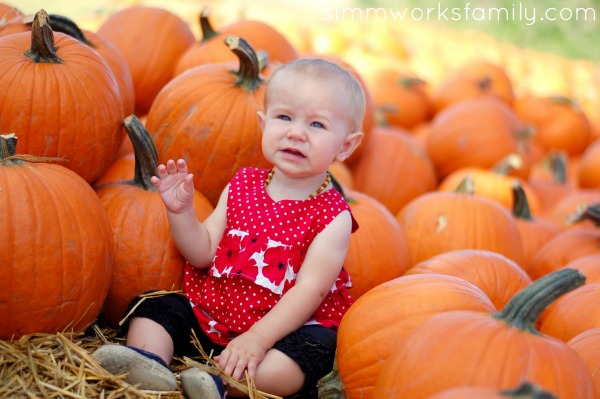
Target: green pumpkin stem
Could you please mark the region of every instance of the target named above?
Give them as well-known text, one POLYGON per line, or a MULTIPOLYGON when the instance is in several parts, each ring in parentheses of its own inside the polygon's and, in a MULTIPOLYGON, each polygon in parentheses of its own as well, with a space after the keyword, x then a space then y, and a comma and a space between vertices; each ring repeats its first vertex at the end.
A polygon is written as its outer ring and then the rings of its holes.
MULTIPOLYGON (((149 133, 139 119, 134 115, 130 115, 124 121, 124 125, 133 146, 135 159, 135 172, 133 184, 138 186, 148 191, 156 191, 155 187, 151 184, 151 177, 158 175, 157 166, 158 168, 158 157, 156 148, 149 133)), ((125 182, 129 184, 132 182, 125 182)))
POLYGON ((502 390, 499 395, 511 398, 534 399, 557 399, 555 396, 536 385, 526 382, 525 382, 514 389, 502 390))
POLYGON ((259 75, 260 71, 260 66, 256 53, 246 40, 238 36, 230 35, 224 41, 229 48, 239 59, 239 70, 235 74, 237 78, 235 85, 240 87, 247 91, 252 93, 258 89, 263 82, 259 75))
POLYGON ((63 63, 63 60, 57 56, 56 51, 59 48, 54 46, 54 35, 51 27, 49 23, 49 17, 45 10, 42 9, 36 13, 33 21, 31 35, 31 48, 23 53, 29 59, 36 63, 47 63, 56 64, 63 63))
POLYGON ((513 204, 512 214, 517 218, 522 219, 529 220, 533 220, 528 200, 525 192, 523 188, 518 179, 515 179, 512 184, 513 204))
POLYGON ((49 16, 50 26, 54 32, 59 32, 64 33, 83 43, 92 48, 97 47, 86 38, 84 34, 74 21, 66 17, 60 15, 52 14, 49 16))
POLYGON ((535 324, 543 310, 558 298, 566 293, 571 291, 585 283, 585 276, 579 270, 568 268, 564 268, 548 274, 536 280, 515 295, 506 305, 503 310, 492 314, 491 316, 504 322, 510 326, 535 334, 540 334, 535 328, 535 324))
POLYGON ((567 180, 567 155, 563 152, 554 152, 549 155, 549 165, 552 176, 553 181, 560 184, 566 184, 567 180))
POLYGON ((336 360, 334 360, 333 368, 331 372, 320 379, 317 384, 318 394, 318 399, 346 399, 345 389, 343 384, 339 377, 336 360))
POLYGON ((473 177, 469 174, 467 174, 459 184, 455 190, 456 193, 470 195, 474 195, 475 190, 473 177))
POLYGON ((212 26, 209 19, 210 12, 208 7, 204 7, 201 12, 199 19, 199 23, 202 37, 200 43, 205 42, 219 34, 212 26))

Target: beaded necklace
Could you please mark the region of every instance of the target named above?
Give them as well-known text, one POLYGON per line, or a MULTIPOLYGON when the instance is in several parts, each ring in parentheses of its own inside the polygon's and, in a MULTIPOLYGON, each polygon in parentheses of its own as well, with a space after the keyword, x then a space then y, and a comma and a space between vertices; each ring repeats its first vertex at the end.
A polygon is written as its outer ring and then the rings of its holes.
MULTIPOLYGON (((329 172, 326 172, 326 177, 324 181, 313 193, 309 195, 309 199, 315 197, 324 191, 331 181, 331 176, 329 172)), ((275 169, 273 168, 268 174, 265 181, 264 185, 265 189, 270 183, 274 173, 275 169)))

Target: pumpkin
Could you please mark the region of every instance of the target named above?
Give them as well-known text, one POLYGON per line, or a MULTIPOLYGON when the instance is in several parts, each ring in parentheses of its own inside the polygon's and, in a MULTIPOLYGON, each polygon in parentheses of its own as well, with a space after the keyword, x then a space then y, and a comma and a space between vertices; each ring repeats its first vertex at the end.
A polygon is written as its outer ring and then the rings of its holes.
POLYGON ((241 166, 269 167, 261 149, 262 135, 257 113, 263 106, 265 84, 259 72, 256 54, 244 39, 231 35, 226 41, 227 45, 239 58, 237 71, 233 64, 207 64, 199 66, 175 78, 160 91, 147 117, 146 126, 153 138, 160 162, 165 162, 169 159, 185 158, 189 170, 194 176, 194 185, 215 207, 223 189, 241 166))
POLYGON ((0 3, 0 37, 6 36, 10 34, 17 33, 26 32, 30 30, 30 29, 27 23, 29 17, 24 14, 21 10, 17 8, 4 3, 0 3))
POLYGON ((419 263, 406 271, 405 275, 438 273, 460 278, 473 284, 482 290, 490 299, 497 309, 502 309, 511 298, 519 291, 531 283, 531 279, 519 265, 504 256, 494 252, 483 250, 471 250, 466 249, 446 252, 419 263))
POLYGON ((522 399, 558 399, 557 397, 535 385, 526 382, 521 384, 516 389, 502 389, 474 386, 467 386, 452 388, 439 392, 428 397, 427 399, 505 399, 509 398, 522 399))
POLYGON ((587 365, 591 372, 594 379, 597 390, 600 391, 600 328, 594 328, 585 331, 579 334, 568 341, 567 345, 577 352, 587 365))
POLYGON ((536 281, 515 295, 502 311, 491 313, 468 310, 448 311, 433 316, 416 327, 403 340, 395 340, 388 359, 384 363, 372 395, 377 398, 401 398, 422 399, 449 388, 467 385, 482 386, 504 389, 512 388, 525 381, 541 386, 557 397, 589 399, 598 398, 590 371, 580 357, 561 340, 536 332, 534 325, 542 310, 562 295, 584 284, 585 278, 578 270, 563 269, 536 281))
POLYGON ((545 214, 564 196, 576 188, 572 181, 568 178, 569 174, 567 170, 569 167, 568 156, 563 152, 552 151, 547 154, 538 162, 533 167, 527 181, 529 186, 539 200, 541 214, 545 214))
POLYGON ((0 256, 0 340, 19 339, 23 335, 33 333, 55 333, 63 331, 83 332, 97 318, 108 291, 112 274, 114 252, 110 223, 99 199, 86 181, 64 166, 42 162, 50 159, 16 154, 17 137, 13 134, 0 135, 0 217, 4 226, 0 230, 1 247, 0 256))
POLYGON ((114 160, 122 135, 123 105, 115 77, 106 63, 96 51, 63 33, 53 33, 48 22, 48 14, 43 9, 36 14, 31 32, 19 33, 0 38, 0 70, 5 71, 0 78, 0 132, 18 132, 21 151, 33 155, 65 158, 68 162, 64 165, 81 176, 89 183, 95 181, 114 160))
POLYGON ((581 271, 586 277, 586 284, 595 283, 600 283, 600 253, 595 253, 590 255, 580 257, 568 263, 565 267, 576 269, 581 271))
POLYGON ((527 194, 519 181, 515 180, 512 187, 513 197, 512 215, 515 219, 516 226, 520 237, 523 250, 523 259, 520 265, 523 270, 528 271, 533 258, 544 245, 557 234, 562 230, 557 225, 546 219, 533 216, 529 205, 527 194))
POLYGON ((600 189, 600 139, 597 139, 585 149, 580 159, 577 177, 579 187, 586 189, 600 189))
POLYGON ((199 21, 202 39, 194 45, 190 46, 181 56, 175 67, 175 75, 179 75, 189 69, 197 66, 210 63, 237 62, 236 56, 221 44, 230 34, 243 37, 254 50, 267 53, 269 64, 281 64, 289 62, 299 57, 299 55, 289 40, 270 24, 262 21, 241 19, 216 31, 212 26, 209 18, 210 12, 208 8, 204 8, 200 14, 199 21))
POLYGON ((482 312, 494 312, 495 307, 483 292, 472 284, 456 277, 439 274, 401 276, 375 287, 360 297, 349 309, 342 320, 338 329, 337 366, 337 377, 332 377, 328 385, 343 383, 343 388, 348 399, 369 398, 382 398, 387 396, 373 395, 373 387, 384 366, 386 358, 391 355, 392 343, 402 341, 417 326, 437 314, 456 309, 467 309, 482 312))
POLYGON ((523 257, 522 246, 514 218, 509 211, 494 201, 489 199, 473 195, 472 181, 467 177, 464 182, 456 191, 448 192, 434 191, 419 196, 407 204, 396 216, 408 240, 411 265, 415 265, 436 255, 453 250, 466 249, 482 249, 499 253, 521 265, 523 257))
POLYGON ((130 6, 110 15, 97 30, 98 35, 115 45, 127 61, 132 76, 135 93, 135 113, 140 116, 147 114, 158 92, 174 77, 176 64, 185 51, 195 42, 195 36, 186 22, 179 16, 165 9, 159 7, 137 6, 130 6))
POLYGON ((547 274, 562 268, 571 262, 579 258, 590 255, 600 253, 600 230, 591 228, 587 229, 574 229, 561 232, 555 235, 545 244, 541 247, 532 259, 529 267, 527 271, 531 278, 535 280, 547 274))
POLYGON ((359 191, 353 190, 346 190, 344 194, 354 216, 360 228, 351 235, 349 246, 344 265, 351 278, 352 286, 349 290, 350 295, 355 299, 359 298, 371 289, 380 284, 401 276, 410 267, 410 263, 408 243, 405 235, 394 216, 377 200, 359 191))
POLYGON ((118 49, 111 43, 94 32, 87 30, 81 30, 75 22, 66 17, 58 15, 50 15, 50 24, 54 32, 61 32, 67 34, 92 48, 99 53, 106 62, 116 78, 124 108, 124 115, 129 115, 134 112, 135 100, 135 93, 132 76, 127 61, 118 49))
POLYGON ((549 335, 566 342, 583 332, 595 328, 600 328, 600 314, 598 306, 600 299, 600 283, 586 283, 586 285, 570 292, 561 297, 549 306, 541 315, 538 324, 538 329, 541 333, 549 335))
POLYGON ((462 167, 474 167, 491 168, 510 154, 519 153, 519 145, 518 136, 526 127, 519 119, 511 107, 499 100, 491 98, 463 100, 447 107, 433 118, 426 139, 426 146, 427 152, 435 167, 439 177, 443 178, 452 172, 462 167))
MULTIPOLYGON (((157 175, 158 160, 155 149, 149 134, 138 119, 133 115, 125 119, 124 124, 134 147, 135 157, 135 175, 133 180, 115 182, 94 186, 111 224, 115 248, 115 256, 113 276, 102 314, 104 320, 114 327, 118 327, 118 322, 124 317, 128 304, 137 296, 151 290, 178 290, 182 288, 185 260, 178 251, 171 237, 163 202, 150 180, 153 175, 157 175)), ((212 212, 213 206, 197 191, 194 198, 194 208, 199 219, 203 220, 212 212)))
POLYGON ((434 115, 427 82, 412 72, 402 71, 396 68, 380 68, 377 74, 372 75, 369 84, 377 109, 377 115, 381 124, 391 125, 407 129, 411 129, 420 124, 429 120, 434 115))
POLYGON ((514 109, 523 122, 533 127, 535 131, 533 140, 547 152, 552 150, 563 151, 570 156, 577 156, 582 154, 592 137, 591 125, 585 113, 580 107, 575 100, 564 96, 530 96, 515 103, 514 109))
POLYGON ((432 92, 431 100, 436 114, 451 105, 466 99, 472 99, 492 97, 500 100, 509 106, 512 106, 515 96, 513 88, 512 81, 507 72, 502 66, 483 60, 471 60, 455 70, 440 83, 432 92))
POLYGON ((382 126, 375 126, 366 142, 362 145, 363 149, 359 160, 353 168, 356 189, 378 199, 392 214, 397 214, 406 204, 420 195, 434 190, 437 185, 437 177, 432 162, 416 141, 406 132, 391 131, 382 126))
POLYGON ((536 194, 529 188, 527 182, 509 174, 510 170, 521 167, 522 162, 521 157, 516 154, 511 154, 492 168, 470 167, 465 167, 457 169, 445 177, 436 188, 441 191, 451 191, 456 189, 468 174, 473 180, 474 195, 478 195, 496 201, 508 210, 512 210, 514 206, 513 183, 517 181, 527 196, 530 212, 536 215, 540 213, 540 208, 539 201, 536 194))

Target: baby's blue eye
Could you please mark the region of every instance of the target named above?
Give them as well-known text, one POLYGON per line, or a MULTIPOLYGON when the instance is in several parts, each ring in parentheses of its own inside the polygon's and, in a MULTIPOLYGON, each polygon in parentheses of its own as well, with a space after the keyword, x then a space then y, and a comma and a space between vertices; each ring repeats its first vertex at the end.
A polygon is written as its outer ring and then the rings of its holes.
POLYGON ((322 123, 318 122, 312 122, 311 125, 313 127, 320 128, 324 128, 324 125, 322 123))
POLYGON ((276 118, 286 121, 290 121, 292 119, 289 116, 285 115, 280 115, 276 118))

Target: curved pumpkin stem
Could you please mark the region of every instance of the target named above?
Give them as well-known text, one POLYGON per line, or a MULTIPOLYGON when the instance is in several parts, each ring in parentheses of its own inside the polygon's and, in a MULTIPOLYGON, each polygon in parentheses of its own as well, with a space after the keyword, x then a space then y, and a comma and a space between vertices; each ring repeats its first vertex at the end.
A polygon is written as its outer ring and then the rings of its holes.
POLYGON ((586 279, 584 275, 578 270, 570 268, 565 268, 548 274, 536 280, 515 295, 507 304, 502 311, 494 313, 491 316, 504 322, 510 326, 535 334, 540 334, 535 328, 535 324, 544 309, 562 295, 584 284, 586 279))
POLYGON ((235 85, 244 89, 249 92, 253 92, 257 90, 263 82, 259 75, 260 71, 260 66, 256 53, 246 40, 238 36, 230 35, 224 41, 229 48, 239 59, 239 69, 235 74, 237 78, 235 85))
POLYGON ((515 389, 504 390, 500 392, 500 396, 505 396, 510 398, 547 399, 557 399, 554 395, 542 389, 538 386, 527 382, 525 382, 515 389))
POLYGON ((521 169, 523 165, 523 160, 521 156, 517 154, 510 154, 504 158, 490 169, 494 172, 503 175, 508 175, 513 171, 521 169))
POLYGON ((156 148, 149 133, 138 118, 134 115, 130 115, 124 121, 124 125, 132 144, 134 150, 135 164, 135 173, 133 181, 123 182, 125 184, 132 184, 140 187, 147 191, 156 191, 150 180, 152 176, 158 175, 157 166, 158 168, 158 157, 156 148))
POLYGON ((459 184, 455 191, 457 193, 469 195, 473 195, 475 191, 474 182, 474 180, 471 174, 467 174, 459 184))
POLYGON ((204 7, 200 13, 199 22, 201 34, 202 38, 201 37, 200 43, 205 42, 219 34, 212 26, 209 19, 210 11, 209 7, 204 7))
POLYGON ((346 396, 343 384, 339 377, 337 366, 337 360, 334 360, 333 370, 328 374, 320 379, 317 384, 318 392, 318 399, 346 399, 346 396))
POLYGON ((518 179, 515 179, 512 184, 513 204, 512 214, 517 218, 522 219, 529 220, 533 220, 528 200, 525 192, 523 188, 518 179))
POLYGON ((33 21, 31 37, 31 48, 25 51, 24 55, 35 63, 49 63, 54 64, 63 63, 63 60, 56 55, 57 47, 54 46, 54 37, 52 29, 49 23, 49 17, 45 10, 42 9, 36 13, 33 21))
POLYGON ((92 48, 97 47, 86 38, 84 34, 74 21, 64 16, 53 14, 49 15, 50 26, 54 32, 59 32, 64 33, 70 36, 92 48))
POLYGON ((566 184, 567 180, 567 155, 563 152, 555 152, 550 154, 548 160, 551 173, 554 182, 562 184, 566 184))

